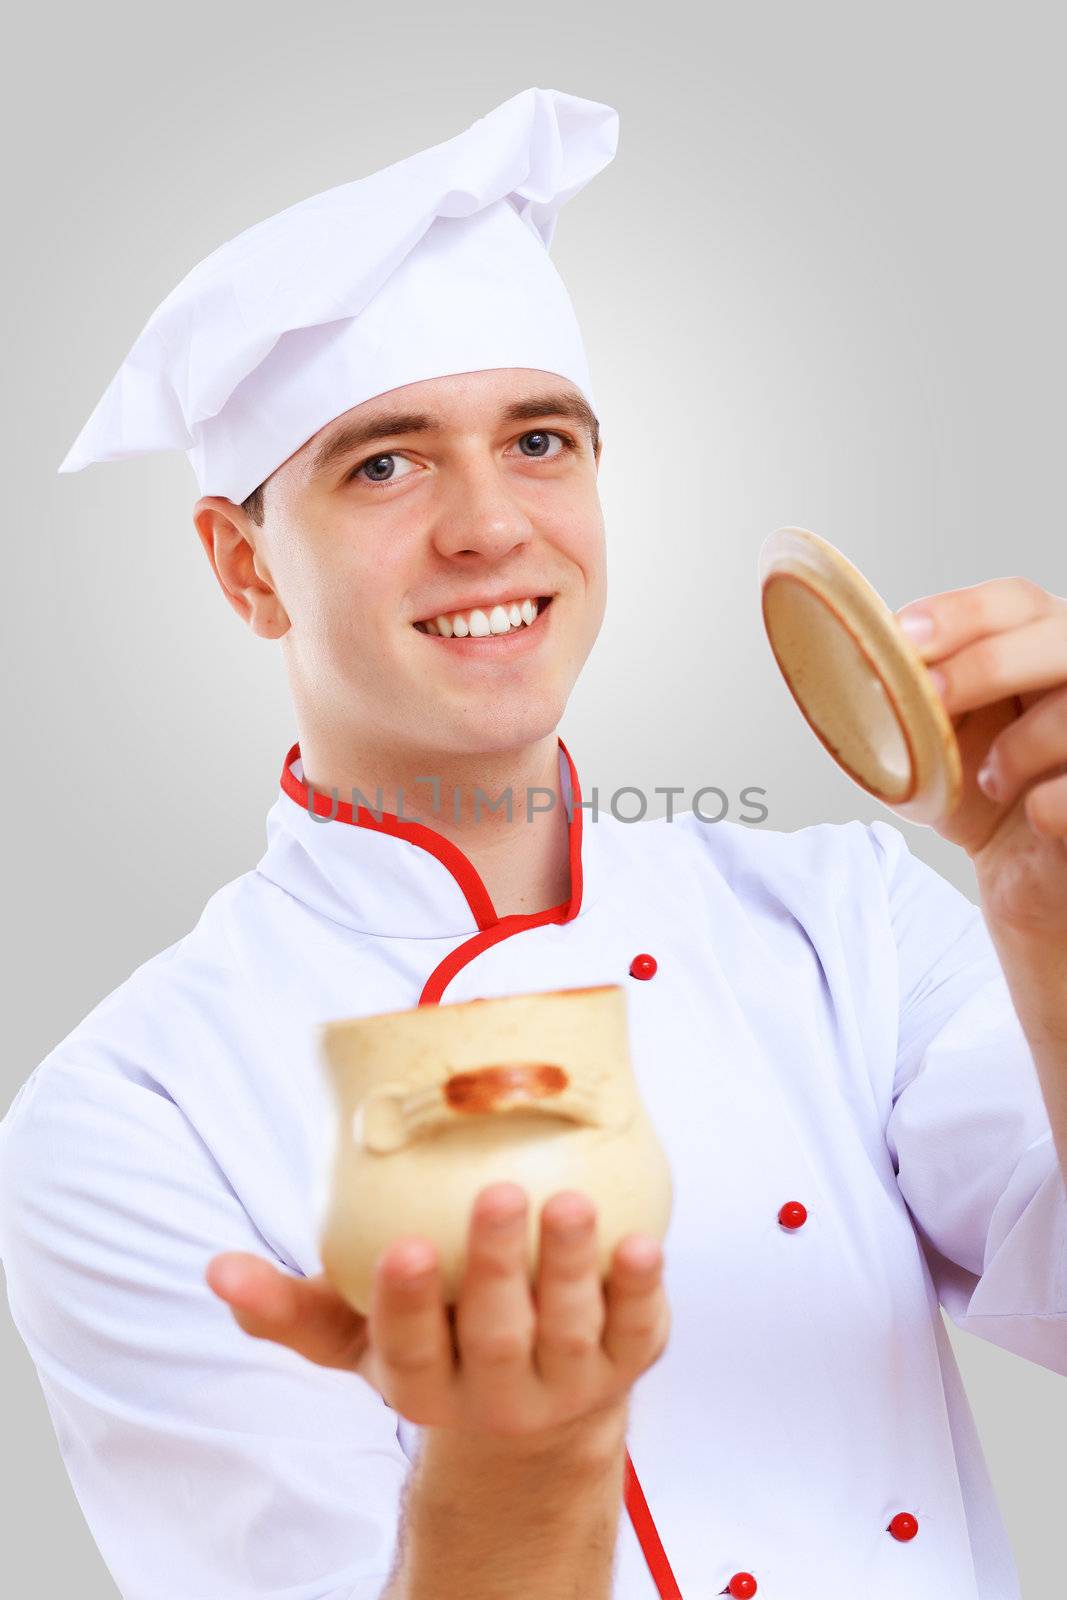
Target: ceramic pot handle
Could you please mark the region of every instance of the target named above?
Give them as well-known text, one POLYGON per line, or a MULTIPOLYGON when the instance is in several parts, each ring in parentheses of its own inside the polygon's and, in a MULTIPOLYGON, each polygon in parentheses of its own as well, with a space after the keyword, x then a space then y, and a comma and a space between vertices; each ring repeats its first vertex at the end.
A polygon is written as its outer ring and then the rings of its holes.
POLYGON ((440 1084, 414 1090, 398 1083, 380 1085, 363 1101, 355 1113, 353 1133, 369 1152, 386 1153, 401 1148, 418 1135, 480 1115, 535 1111, 593 1126, 600 1125, 598 1097, 574 1085, 567 1069, 553 1063, 509 1062, 456 1073, 440 1084))

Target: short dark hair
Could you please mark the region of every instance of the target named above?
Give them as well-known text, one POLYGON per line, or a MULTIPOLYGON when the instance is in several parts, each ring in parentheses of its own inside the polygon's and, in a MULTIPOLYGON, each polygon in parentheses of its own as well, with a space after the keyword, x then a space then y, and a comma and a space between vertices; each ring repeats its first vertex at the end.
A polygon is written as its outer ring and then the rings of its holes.
POLYGON ((257 526, 262 526, 264 519, 264 495, 266 483, 265 479, 242 503, 242 509, 257 526))

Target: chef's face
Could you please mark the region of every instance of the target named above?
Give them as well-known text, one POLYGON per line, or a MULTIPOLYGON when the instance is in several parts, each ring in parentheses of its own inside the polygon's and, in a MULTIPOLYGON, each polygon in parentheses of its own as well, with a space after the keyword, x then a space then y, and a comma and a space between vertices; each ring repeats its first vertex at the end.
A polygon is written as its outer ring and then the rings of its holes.
POLYGON ((282 638, 301 734, 325 746, 458 755, 524 747, 553 733, 601 625, 606 601, 605 539, 597 482, 600 455, 581 393, 564 378, 531 369, 495 369, 408 384, 350 409, 323 428, 266 480, 262 527, 229 500, 207 497, 198 503, 194 520, 228 598, 257 634, 282 638), (495 602, 543 604, 534 624, 482 638, 429 633, 414 624, 477 609, 498 626, 495 602))

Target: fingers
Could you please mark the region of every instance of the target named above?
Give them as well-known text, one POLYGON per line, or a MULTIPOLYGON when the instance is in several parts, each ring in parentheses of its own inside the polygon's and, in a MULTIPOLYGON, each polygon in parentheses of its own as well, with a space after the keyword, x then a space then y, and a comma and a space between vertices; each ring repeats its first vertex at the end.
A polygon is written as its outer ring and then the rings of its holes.
POLYGON ((237 1324, 249 1335, 278 1343, 319 1364, 354 1371, 366 1346, 366 1321, 344 1301, 323 1274, 310 1279, 282 1273, 258 1256, 240 1252, 226 1252, 211 1259, 206 1272, 207 1285, 228 1304, 237 1324))
POLYGON ((542 1209, 540 1249, 534 1295, 527 1278, 527 1193, 515 1183, 501 1183, 480 1191, 472 1211, 464 1275, 454 1311, 444 1306, 440 1266, 434 1245, 423 1239, 395 1242, 376 1265, 369 1318, 355 1313, 323 1274, 310 1279, 283 1273, 255 1255, 230 1251, 211 1260, 205 1278, 247 1334, 276 1342, 321 1365, 359 1372, 378 1388, 387 1404, 416 1424, 472 1429, 509 1438, 538 1431, 611 1405, 665 1349, 671 1320, 662 1281, 662 1252, 656 1239, 632 1234, 617 1247, 606 1286, 601 1281, 594 1206, 586 1196, 570 1190, 552 1197, 542 1209))
POLYGON ((540 1257, 536 1289, 538 1313, 534 1363, 541 1378, 569 1408, 579 1410, 583 1398, 593 1394, 604 1377, 604 1356, 600 1341, 605 1323, 605 1306, 598 1265, 596 1209, 587 1196, 569 1191, 552 1197, 542 1209, 540 1257))
POLYGON ((227 1252, 212 1258, 205 1274, 209 1287, 228 1304, 235 1318, 246 1331, 258 1337, 270 1337, 289 1328, 297 1316, 296 1299, 297 1281, 280 1273, 262 1258, 244 1252, 227 1252))
POLYGON ((1067 685, 1047 694, 999 733, 988 751, 978 782, 988 796, 1004 805, 1011 805, 1025 786, 1043 774, 1053 775, 1053 770, 1067 761, 1067 685))
POLYGON ((989 634, 956 649, 951 655, 936 658, 936 670, 943 681, 939 691, 947 712, 954 716, 1014 695, 1056 687, 1067 679, 1067 619, 1062 609, 1007 631, 989 634))
POLYGON ((624 1383, 631 1383, 664 1352, 670 1332, 670 1312, 662 1280, 663 1254, 657 1241, 645 1235, 630 1235, 619 1244, 612 1258, 612 1270, 606 1287, 607 1315, 602 1345, 624 1383))
POLYGON ((411 1239, 391 1245, 378 1263, 373 1281, 370 1326, 374 1381, 389 1405, 409 1420, 427 1426, 450 1426, 454 1419, 456 1377, 451 1325, 443 1300, 440 1267, 435 1247, 427 1240, 411 1239))
POLYGON ((1067 769, 1062 775, 1052 778, 1036 787, 1028 798, 1026 808, 1030 826, 1038 834, 1067 841, 1067 769))
POLYGON ((539 1399, 531 1362, 536 1320, 527 1273, 527 1195, 514 1183, 496 1183, 479 1192, 472 1211, 465 1268, 456 1310, 456 1329, 463 1373, 464 1405, 487 1431, 504 1435, 526 1430, 530 1413, 539 1399))
POLYGON ((1020 576, 987 580, 961 589, 947 591, 911 602, 896 613, 898 620, 925 613, 933 626, 922 637, 911 637, 925 660, 936 659, 960 650, 979 639, 1023 627, 1063 607, 1063 597, 1052 595, 1030 580, 1020 576))

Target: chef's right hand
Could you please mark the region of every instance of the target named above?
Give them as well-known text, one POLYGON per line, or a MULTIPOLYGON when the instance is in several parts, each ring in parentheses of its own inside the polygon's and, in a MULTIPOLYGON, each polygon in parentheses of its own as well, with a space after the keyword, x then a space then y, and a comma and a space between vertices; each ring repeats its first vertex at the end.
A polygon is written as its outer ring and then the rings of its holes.
POLYGON ((381 1393, 388 1405, 413 1423, 499 1437, 532 1438, 624 1406, 631 1386, 665 1351, 671 1316, 662 1282, 662 1249, 649 1235, 630 1234, 614 1250, 609 1276, 602 1285, 598 1269, 595 1206, 575 1190, 556 1193, 542 1208, 538 1267, 532 1294, 525 1265, 528 1197, 516 1183, 496 1183, 481 1191, 472 1211, 464 1273, 454 1309, 444 1304, 436 1247, 426 1239, 397 1240, 377 1261, 368 1318, 353 1311, 322 1274, 308 1281, 286 1277, 255 1257, 229 1256, 228 1261, 254 1263, 228 1286, 212 1263, 207 1280, 248 1334, 278 1341, 317 1363, 357 1371, 381 1393), (411 1270, 416 1256, 426 1270, 416 1276, 411 1270))

